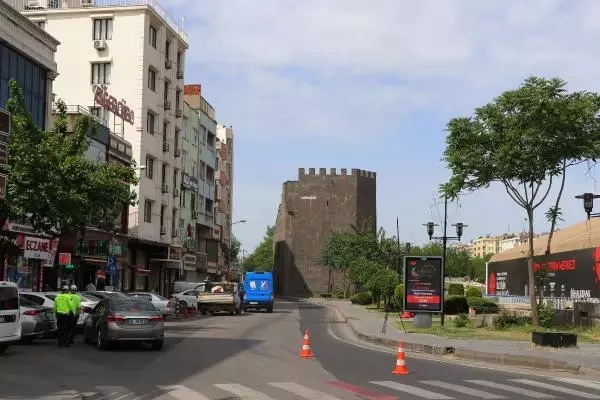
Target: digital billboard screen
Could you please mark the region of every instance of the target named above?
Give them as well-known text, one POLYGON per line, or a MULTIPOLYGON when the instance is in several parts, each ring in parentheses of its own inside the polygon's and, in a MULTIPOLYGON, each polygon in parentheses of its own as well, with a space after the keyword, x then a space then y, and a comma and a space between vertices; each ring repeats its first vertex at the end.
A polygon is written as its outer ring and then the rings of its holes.
POLYGON ((421 312, 441 313, 443 310, 444 280, 444 269, 442 257, 432 256, 404 256, 404 310, 408 312, 421 312))

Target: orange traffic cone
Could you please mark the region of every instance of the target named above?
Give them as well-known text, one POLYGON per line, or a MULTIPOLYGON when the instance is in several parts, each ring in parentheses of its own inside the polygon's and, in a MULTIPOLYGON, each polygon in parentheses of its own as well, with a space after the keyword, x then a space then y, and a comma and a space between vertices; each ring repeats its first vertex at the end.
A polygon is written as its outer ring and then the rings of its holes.
POLYGON ((393 374, 398 375, 404 375, 409 374, 409 372, 406 366, 404 352, 404 344, 401 340, 399 344, 395 369, 393 370, 393 374))
POLYGON ((310 338, 309 331, 310 330, 306 329, 305 333, 302 347, 300 353, 300 357, 303 358, 310 358, 314 357, 314 355, 311 350, 310 345, 310 338))

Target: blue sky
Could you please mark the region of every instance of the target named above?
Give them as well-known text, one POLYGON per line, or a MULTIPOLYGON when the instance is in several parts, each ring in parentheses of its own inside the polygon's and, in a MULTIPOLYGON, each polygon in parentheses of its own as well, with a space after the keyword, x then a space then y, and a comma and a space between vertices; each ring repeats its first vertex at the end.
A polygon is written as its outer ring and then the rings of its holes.
MULTIPOLYGON (((283 181, 295 179, 298 167, 359 168, 378 172, 378 224, 395 235, 395 220, 400 217, 400 240, 421 243, 427 240, 422 224, 430 220, 440 222, 443 209, 436 199, 437 186, 449 176, 442 159, 446 122, 454 116, 470 115, 474 107, 485 103, 504 90, 518 86, 527 75, 558 76, 568 81, 570 89, 600 90, 598 44, 600 40, 600 2, 587 1, 517 0, 412 0, 210 0, 194 1, 172 0, 164 4, 177 19, 185 16, 184 27, 191 39, 186 68, 186 83, 202 83, 203 94, 215 108, 220 122, 234 127, 236 142, 234 217, 249 222, 236 225, 234 231, 248 252, 261 240, 266 226, 274 223, 283 181)), ((509 200, 502 187, 494 187, 463 198, 449 207, 450 222, 466 222, 465 239, 523 229, 525 213, 509 200)), ((598 191, 595 171, 580 167, 569 172, 563 205, 564 227, 584 218, 582 204, 572 197, 584 191, 598 191)), ((547 225, 542 218, 549 205, 540 208, 536 228, 542 232, 547 225)))

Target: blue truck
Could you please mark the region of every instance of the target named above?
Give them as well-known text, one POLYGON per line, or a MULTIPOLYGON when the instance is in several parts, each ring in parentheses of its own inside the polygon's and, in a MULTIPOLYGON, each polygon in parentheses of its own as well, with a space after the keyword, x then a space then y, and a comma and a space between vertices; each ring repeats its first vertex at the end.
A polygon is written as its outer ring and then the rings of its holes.
POLYGON ((253 309, 264 309, 267 313, 272 313, 274 304, 273 280, 273 276, 271 272, 246 272, 244 280, 244 295, 243 304, 244 310, 253 309))

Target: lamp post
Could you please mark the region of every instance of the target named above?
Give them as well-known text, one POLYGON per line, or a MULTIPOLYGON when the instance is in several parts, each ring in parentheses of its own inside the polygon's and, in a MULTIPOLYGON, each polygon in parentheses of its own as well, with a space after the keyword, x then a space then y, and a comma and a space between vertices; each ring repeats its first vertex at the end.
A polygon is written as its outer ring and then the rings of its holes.
POLYGON ((232 261, 231 258, 232 238, 233 237, 232 228, 233 225, 241 223, 245 223, 248 222, 244 219, 235 222, 231 222, 230 225, 229 233, 228 254, 228 275, 231 271, 231 265, 232 261))
POLYGON ((585 194, 575 196, 575 198, 584 200, 583 201, 583 203, 584 209, 587 215, 588 220, 592 218, 593 217, 600 217, 600 213, 593 213, 592 215, 594 199, 600 198, 600 195, 596 195, 592 193, 583 193, 585 194))
MULTIPOLYGON (((464 228, 468 226, 462 223, 458 223, 451 225, 456 227, 456 236, 447 236, 447 221, 448 197, 444 195, 444 211, 443 232, 443 236, 434 236, 435 227, 439 225, 432 222, 428 222, 427 224, 423 224, 426 228, 430 240, 434 239, 438 240, 442 240, 442 261, 444 270, 443 283, 442 290, 445 290, 445 272, 446 264, 447 248, 447 244, 448 240, 456 240, 460 241, 464 231, 464 228)), ((444 314, 442 311, 440 323, 444 327, 444 314)))

